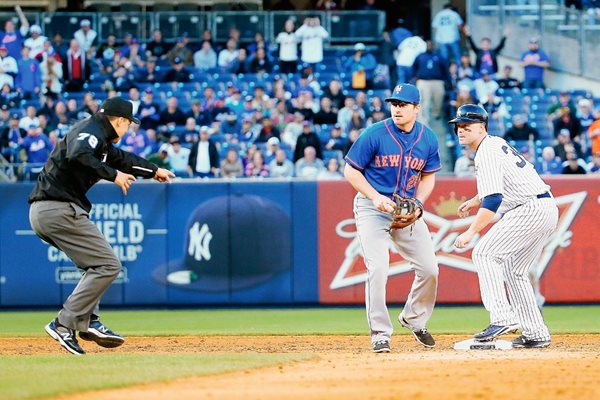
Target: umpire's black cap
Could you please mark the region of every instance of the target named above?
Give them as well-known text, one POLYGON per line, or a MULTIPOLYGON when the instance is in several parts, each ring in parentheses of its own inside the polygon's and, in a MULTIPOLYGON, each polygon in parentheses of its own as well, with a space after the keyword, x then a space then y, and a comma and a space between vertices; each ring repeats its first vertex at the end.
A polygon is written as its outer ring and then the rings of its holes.
POLYGON ((133 115, 133 104, 129 101, 123 98, 119 97, 113 97, 104 101, 99 111, 106 115, 118 117, 124 117, 137 124, 140 124, 140 120, 133 115))
POLYGON ((464 123, 468 124, 477 123, 484 123, 487 130, 488 124, 488 114, 484 108, 478 105, 472 104, 466 104, 458 108, 455 118, 449 121, 450 124, 464 123))

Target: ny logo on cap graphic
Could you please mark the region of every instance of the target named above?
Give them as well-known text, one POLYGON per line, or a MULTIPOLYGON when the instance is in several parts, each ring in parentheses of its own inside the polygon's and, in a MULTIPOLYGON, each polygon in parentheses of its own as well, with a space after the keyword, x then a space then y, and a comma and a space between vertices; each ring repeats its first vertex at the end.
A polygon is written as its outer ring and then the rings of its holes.
POLYGON ((211 259, 210 246, 209 248, 210 242, 213 236, 211 233, 207 224, 203 224, 201 228, 199 222, 195 222, 189 230, 189 237, 188 254, 198 261, 204 259, 208 261, 211 259))
POLYGON ((401 85, 399 85, 395 88, 394 93, 395 94, 397 94, 401 92, 403 88, 403 86, 401 85))

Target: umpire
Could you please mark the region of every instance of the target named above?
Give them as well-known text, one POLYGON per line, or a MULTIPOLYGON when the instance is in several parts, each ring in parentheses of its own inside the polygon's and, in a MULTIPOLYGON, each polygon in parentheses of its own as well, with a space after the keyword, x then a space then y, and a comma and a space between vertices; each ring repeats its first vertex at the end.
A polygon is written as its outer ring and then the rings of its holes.
POLYGON ((141 123, 132 113, 132 103, 120 97, 115 97, 105 101, 98 113, 76 124, 54 149, 45 165, 29 198, 30 208, 30 222, 33 229, 40 238, 61 250, 79 267, 85 270, 85 274, 66 301, 57 317, 45 327, 46 332, 72 354, 85 354, 77 342, 76 330, 82 339, 93 341, 103 347, 118 347, 124 342, 123 337, 104 326, 99 319, 99 301, 121 270, 121 263, 106 240, 95 225, 89 219, 91 204, 86 195, 89 189, 101 179, 114 182, 126 194, 136 176, 155 179, 160 182, 169 182, 174 174, 143 159, 113 146, 128 130, 131 123, 141 123))

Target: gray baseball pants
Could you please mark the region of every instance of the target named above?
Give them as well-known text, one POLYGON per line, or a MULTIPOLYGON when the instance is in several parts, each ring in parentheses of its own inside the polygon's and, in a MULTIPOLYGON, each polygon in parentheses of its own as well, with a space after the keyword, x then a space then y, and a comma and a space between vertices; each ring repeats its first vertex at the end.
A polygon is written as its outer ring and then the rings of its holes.
POLYGON ((106 240, 95 225, 89 218, 89 213, 74 203, 55 201, 38 201, 31 204, 29 217, 32 228, 39 237, 62 251, 79 267, 85 270, 85 274, 66 301, 58 315, 58 320, 60 324, 75 330, 87 332, 92 314, 99 315, 99 303, 100 299, 119 273, 121 269, 121 263, 106 240))
POLYGON ((414 281, 403 310, 400 315, 410 326, 412 330, 418 330, 424 328, 433 311, 436 299, 438 278, 438 266, 431 235, 425 222, 421 219, 411 226, 395 230, 390 234, 386 230, 390 225, 392 217, 389 213, 378 211, 371 201, 360 193, 355 197, 354 206, 354 211, 359 241, 367 269, 367 280, 365 288, 366 308, 372 343, 382 340, 390 341, 393 331, 393 327, 386 304, 386 286, 388 277, 390 257, 389 250, 391 243, 404 259, 409 261, 415 273, 414 281))

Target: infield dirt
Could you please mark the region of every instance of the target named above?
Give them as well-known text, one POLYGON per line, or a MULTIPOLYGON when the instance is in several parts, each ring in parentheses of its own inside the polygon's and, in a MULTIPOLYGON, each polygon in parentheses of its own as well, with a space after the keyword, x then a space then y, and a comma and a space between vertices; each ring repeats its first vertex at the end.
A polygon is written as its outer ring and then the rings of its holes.
MULTIPOLYGON (((117 349, 103 349, 85 342, 87 353, 113 352, 124 353, 272 353, 291 353, 314 354, 314 360, 218 375, 177 379, 164 383, 153 383, 108 390, 68 395, 57 399, 105 400, 228 399, 480 399, 502 398, 531 399, 600 399, 600 335, 570 335, 554 336, 552 346, 546 349, 479 351, 454 351, 452 345, 466 336, 438 335, 436 349, 425 349, 414 341, 412 336, 396 335, 392 343, 392 352, 388 354, 375 354, 370 351, 369 337, 363 336, 223 336, 193 337, 128 337, 124 346, 117 349)), ((53 340, 46 338, 2 338, 0 344, 3 354, 23 355, 52 354, 62 351, 53 340)))

